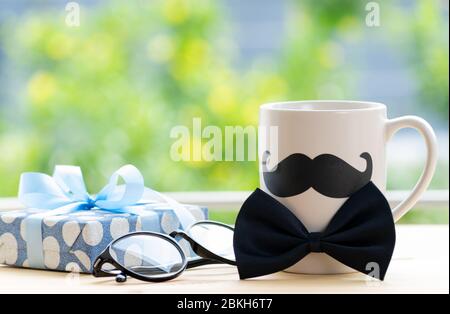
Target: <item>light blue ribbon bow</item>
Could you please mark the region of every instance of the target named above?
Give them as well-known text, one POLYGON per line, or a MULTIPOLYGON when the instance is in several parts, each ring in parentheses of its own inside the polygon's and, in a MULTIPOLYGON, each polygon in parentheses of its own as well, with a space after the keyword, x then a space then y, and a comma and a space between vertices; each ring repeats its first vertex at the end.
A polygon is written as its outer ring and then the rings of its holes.
MULTIPOLYGON (((21 176, 19 188, 19 200, 27 207, 46 211, 28 216, 24 221, 26 230, 25 239, 27 243, 28 262, 31 268, 45 268, 44 264, 42 230, 42 222, 45 217, 68 214, 74 212, 86 210, 98 209, 116 213, 128 213, 145 217, 151 213, 145 209, 148 204, 164 204, 175 212, 183 229, 187 229, 195 220, 194 216, 184 206, 172 199, 160 193, 145 187, 143 176, 137 168, 131 165, 126 165, 117 170, 111 177, 108 184, 96 195, 92 196, 87 192, 80 167, 70 166, 56 166, 52 177, 42 173, 25 173, 21 176), (123 180, 124 184, 118 185, 119 177, 123 180)), ((146 230, 145 220, 142 220, 142 229, 146 230)))

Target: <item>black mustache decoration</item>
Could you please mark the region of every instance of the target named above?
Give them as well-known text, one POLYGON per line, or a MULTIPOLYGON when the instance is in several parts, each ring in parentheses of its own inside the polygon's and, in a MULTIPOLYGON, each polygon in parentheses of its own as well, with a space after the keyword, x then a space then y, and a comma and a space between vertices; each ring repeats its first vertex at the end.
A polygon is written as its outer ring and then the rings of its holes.
POLYGON ((300 153, 292 154, 278 164, 273 172, 267 169, 267 162, 271 152, 266 151, 263 156, 262 161, 264 182, 271 193, 279 197, 288 197, 300 194, 311 188, 324 195, 333 198, 343 198, 348 197, 371 181, 373 166, 371 155, 366 151, 359 156, 367 161, 366 171, 361 172, 350 165, 338 157, 331 154, 323 154, 312 159, 305 155, 300 153))
POLYGON ((286 207, 268 194, 258 189, 244 202, 236 221, 234 239, 234 250, 240 278, 243 279, 266 275, 286 269, 293 265, 311 253, 325 253, 349 267, 363 273, 383 280, 391 260, 396 241, 395 226, 391 210, 387 201, 383 195, 373 183, 370 182, 352 195, 341 207, 323 232, 309 232, 302 222, 286 207))

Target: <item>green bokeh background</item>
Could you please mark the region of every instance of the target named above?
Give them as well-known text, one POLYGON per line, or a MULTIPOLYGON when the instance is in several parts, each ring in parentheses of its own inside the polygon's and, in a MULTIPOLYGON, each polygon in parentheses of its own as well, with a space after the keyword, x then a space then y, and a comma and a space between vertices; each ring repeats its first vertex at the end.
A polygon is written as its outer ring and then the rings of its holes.
MULTIPOLYGON (((69 28, 64 23, 65 13, 61 6, 37 8, 0 22, 0 49, 4 59, 21 77, 13 91, 1 91, 9 103, 0 103, 0 196, 16 196, 20 173, 31 170, 51 173, 55 164, 74 164, 82 167, 90 191, 98 191, 112 171, 127 163, 135 164, 145 175, 147 185, 161 191, 230 190, 250 190, 258 185, 257 162, 174 162, 168 157, 172 141, 169 137, 170 129, 177 125, 191 126, 193 117, 200 117, 205 125, 257 125, 258 107, 265 102, 290 99, 352 98, 354 79, 340 59, 341 41, 364 42, 362 34, 365 1, 356 0, 290 1, 286 23, 286 35, 280 56, 274 60, 256 59, 246 68, 236 66, 237 47, 228 34, 232 31, 225 11, 218 1, 170 0, 166 1, 106 1, 96 5, 82 7, 81 27, 69 28), (333 85, 332 89, 322 89, 324 85, 333 85)), ((402 52, 412 75, 418 78, 421 100, 448 126, 448 22, 442 14, 443 1, 412 1, 412 10, 406 13, 397 2, 383 3, 383 26, 390 30, 393 41, 401 40, 408 49, 402 52)), ((407 169, 394 166, 387 185, 391 189, 409 189, 418 178, 421 164, 407 169)), ((448 222, 448 208, 424 215, 420 210, 406 218, 408 222, 448 222)), ((436 189, 448 189, 448 162, 441 162, 432 185, 436 189)), ((213 212, 212 217, 232 222, 234 213, 213 212)))

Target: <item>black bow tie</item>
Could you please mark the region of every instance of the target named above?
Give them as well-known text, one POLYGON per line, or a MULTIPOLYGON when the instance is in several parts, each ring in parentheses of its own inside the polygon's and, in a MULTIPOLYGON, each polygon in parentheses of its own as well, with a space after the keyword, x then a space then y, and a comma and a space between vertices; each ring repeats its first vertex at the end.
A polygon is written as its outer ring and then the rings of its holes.
POLYGON ((395 225, 390 207, 386 199, 373 183, 370 182, 352 195, 337 212, 324 232, 309 232, 299 219, 286 207, 266 193, 258 189, 246 200, 241 209, 236 222, 234 240, 234 249, 240 278, 245 279, 269 274, 286 269, 295 264, 311 252, 325 253, 349 267, 368 275, 374 272, 373 265, 377 265, 379 269, 379 279, 383 280, 390 262, 395 244, 395 225))

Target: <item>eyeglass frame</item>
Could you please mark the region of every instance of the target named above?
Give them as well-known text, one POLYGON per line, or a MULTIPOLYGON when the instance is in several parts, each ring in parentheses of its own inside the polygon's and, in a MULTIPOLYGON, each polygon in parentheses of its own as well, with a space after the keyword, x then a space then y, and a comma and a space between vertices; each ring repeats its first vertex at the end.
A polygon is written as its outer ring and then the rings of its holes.
POLYGON ((226 264, 236 266, 236 262, 225 258, 210 251, 193 239, 188 233, 191 228, 200 224, 212 224, 227 228, 234 232, 234 228, 228 225, 219 222, 204 220, 192 224, 186 231, 178 230, 172 232, 168 235, 156 232, 141 231, 129 233, 118 238, 111 242, 105 249, 96 259, 93 266, 93 276, 98 278, 111 277, 123 275, 132 277, 136 279, 148 282, 162 282, 172 280, 180 276, 185 270, 196 267, 214 264, 226 264), (168 241, 176 247, 182 259, 182 265, 178 271, 168 276, 154 277, 149 277, 141 275, 131 270, 117 262, 110 252, 112 246, 118 242, 129 237, 137 236, 139 235, 156 236, 168 241), (187 241, 190 245, 194 253, 201 257, 190 261, 179 244, 174 238, 178 236, 187 241), (116 268, 110 271, 101 269, 105 264, 110 264, 116 268))

